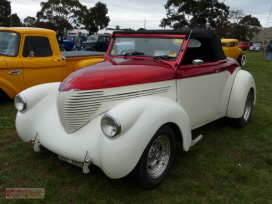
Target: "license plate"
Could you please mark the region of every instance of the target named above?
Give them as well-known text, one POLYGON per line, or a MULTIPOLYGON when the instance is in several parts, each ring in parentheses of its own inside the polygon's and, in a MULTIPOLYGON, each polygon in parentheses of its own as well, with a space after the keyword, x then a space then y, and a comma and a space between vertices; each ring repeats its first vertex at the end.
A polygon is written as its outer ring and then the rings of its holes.
POLYGON ((61 160, 69 163, 79 167, 82 168, 83 168, 83 162, 81 162, 67 158, 63 156, 59 155, 58 154, 58 158, 61 160))

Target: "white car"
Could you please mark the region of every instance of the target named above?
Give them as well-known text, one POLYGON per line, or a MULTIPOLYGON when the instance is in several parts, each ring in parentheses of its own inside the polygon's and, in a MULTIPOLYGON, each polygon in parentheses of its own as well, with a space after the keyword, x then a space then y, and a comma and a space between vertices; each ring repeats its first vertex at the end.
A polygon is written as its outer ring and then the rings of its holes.
POLYGON ((261 51, 262 47, 262 42, 254 42, 249 48, 250 51, 261 51))
POLYGON ((15 105, 18 111, 16 119, 16 127, 19 135, 23 141, 31 141, 34 145, 34 151, 40 151, 40 145, 59 155, 59 158, 83 168, 83 173, 88 173, 91 164, 99 166, 108 177, 115 179, 123 177, 131 173, 139 185, 147 189, 154 188, 164 181, 174 161, 176 137, 182 138, 183 151, 187 151, 202 138, 201 134, 193 141, 191 131, 194 129, 223 117, 232 118, 237 127, 244 127, 249 121, 253 106, 256 102, 256 89, 254 79, 249 72, 242 70, 236 60, 226 57, 222 49, 220 40, 212 30, 152 30, 150 31, 124 32, 114 32, 104 62, 89 66, 76 71, 70 75, 61 83, 49 83, 32 87, 18 94, 15 99, 15 105), (120 38, 135 44, 129 50, 120 52, 115 44, 120 42, 120 38))

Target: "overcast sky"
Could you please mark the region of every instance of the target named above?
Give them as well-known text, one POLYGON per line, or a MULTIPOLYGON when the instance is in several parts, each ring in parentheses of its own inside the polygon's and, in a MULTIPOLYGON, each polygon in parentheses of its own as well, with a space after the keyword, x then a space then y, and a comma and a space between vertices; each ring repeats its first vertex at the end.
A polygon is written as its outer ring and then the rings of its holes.
MULTIPOLYGON (((140 28, 153 29, 161 29, 159 25, 162 18, 166 17, 166 11, 164 6, 168 0, 100 0, 101 2, 106 4, 108 9, 108 15, 110 18, 109 28, 115 28, 117 24, 122 28, 131 28, 135 30, 140 28)), ((229 10, 243 10, 246 15, 250 15, 259 19, 260 22, 263 27, 272 27, 272 12, 271 12, 272 1, 264 0, 225 0, 224 3, 231 8, 229 10)), ((17 13, 21 21, 28 16, 36 17, 37 11, 41 10, 40 0, 9 0, 11 4, 12 13, 17 13)), ((81 4, 86 6, 89 8, 94 6, 99 0, 79 0, 81 4)), ((219 2, 223 2, 223 0, 219 0, 219 2)), ((48 0, 44 0, 45 3, 48 0)))

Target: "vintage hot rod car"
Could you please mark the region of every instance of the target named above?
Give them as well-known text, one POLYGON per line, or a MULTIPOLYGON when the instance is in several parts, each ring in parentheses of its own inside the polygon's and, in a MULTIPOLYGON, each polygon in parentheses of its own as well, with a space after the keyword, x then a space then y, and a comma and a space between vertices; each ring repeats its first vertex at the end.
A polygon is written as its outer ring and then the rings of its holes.
POLYGON ((241 66, 244 66, 246 63, 246 57, 245 53, 242 52, 242 49, 238 47, 238 40, 236 39, 221 39, 221 43, 223 48, 223 50, 226 56, 229 57, 233 58, 237 60, 241 66))
POLYGON ((17 109, 16 126, 19 135, 23 141, 31 141, 34 145, 34 151, 40 151, 40 145, 59 155, 59 158, 83 168, 83 172, 87 173, 91 164, 99 166, 108 177, 117 179, 131 174, 137 183, 144 188, 149 189, 156 187, 165 179, 174 161, 176 138, 182 138, 183 151, 187 151, 203 137, 192 137, 191 130, 223 117, 231 118, 236 126, 241 127, 245 126, 249 121, 253 106, 256 102, 256 89, 254 79, 250 73, 241 69, 236 60, 225 56, 219 39, 212 30, 147 30, 135 32, 114 32, 104 61, 78 70, 71 74, 61 83, 50 83, 36 86, 23 91, 17 95, 14 102, 17 109), (131 42, 124 46, 119 45, 127 41, 131 42), (133 46, 128 46, 133 41, 133 46), (119 46, 123 51, 118 50, 119 46))

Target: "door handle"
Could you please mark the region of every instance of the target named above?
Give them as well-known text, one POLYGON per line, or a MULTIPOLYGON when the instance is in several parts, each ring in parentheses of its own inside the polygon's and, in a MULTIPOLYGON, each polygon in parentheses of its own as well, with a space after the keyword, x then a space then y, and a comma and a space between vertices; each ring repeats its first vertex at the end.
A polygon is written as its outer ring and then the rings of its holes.
POLYGON ((18 75, 22 73, 22 71, 18 70, 12 70, 14 71, 10 71, 9 74, 12 75, 18 75))
POLYGON ((54 61, 60 61, 60 59, 51 59, 54 61))

